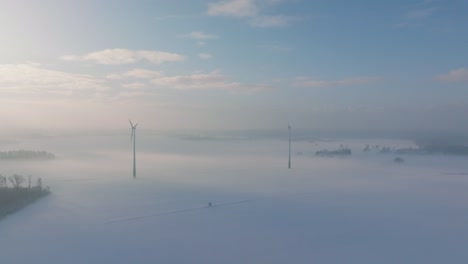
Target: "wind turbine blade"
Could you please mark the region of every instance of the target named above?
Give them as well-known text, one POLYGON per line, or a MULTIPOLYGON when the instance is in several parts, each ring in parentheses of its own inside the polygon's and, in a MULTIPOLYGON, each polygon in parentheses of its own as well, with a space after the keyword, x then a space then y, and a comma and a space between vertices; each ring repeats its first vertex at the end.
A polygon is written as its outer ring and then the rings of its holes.
POLYGON ((129 121, 130 124, 133 128, 133 125, 130 119, 129 121))
POLYGON ((137 127, 139 123, 138 123, 133 127, 136 128, 137 127))
POLYGON ((131 141, 133 139, 134 135, 134 129, 132 127, 131 137, 131 141))

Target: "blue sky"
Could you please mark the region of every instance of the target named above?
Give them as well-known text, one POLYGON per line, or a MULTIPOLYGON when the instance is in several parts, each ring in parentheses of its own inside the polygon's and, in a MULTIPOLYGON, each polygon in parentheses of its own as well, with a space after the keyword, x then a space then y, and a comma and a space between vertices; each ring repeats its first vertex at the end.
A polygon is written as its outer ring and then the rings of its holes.
POLYGON ((89 1, 0 1, 0 102, 1 118, 7 121, 9 129, 41 129, 59 124, 61 129, 120 128, 128 117, 137 119, 149 129, 226 129, 279 128, 291 121, 297 127, 314 129, 427 130, 467 130, 464 115, 468 109, 468 1, 456 0, 380 1, 231 0, 89 1))

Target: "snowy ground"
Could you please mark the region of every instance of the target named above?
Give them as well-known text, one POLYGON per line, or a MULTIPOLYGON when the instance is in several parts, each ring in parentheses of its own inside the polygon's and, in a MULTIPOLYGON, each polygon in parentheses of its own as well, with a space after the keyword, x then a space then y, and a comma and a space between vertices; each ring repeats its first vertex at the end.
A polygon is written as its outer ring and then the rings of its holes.
POLYGON ((287 170, 287 142, 269 140, 193 141, 153 135, 138 135, 138 179, 131 178, 131 146, 128 136, 93 136, 28 139, 3 143, 1 149, 39 149, 49 151, 59 156, 58 160, 45 162, 0 162, 0 174, 19 173, 43 178, 46 185, 50 185, 54 194, 0 221, 0 263, 116 263, 374 263, 466 263, 468 258, 468 163, 464 157, 428 156, 405 156, 405 164, 393 164, 394 155, 364 153, 360 150, 367 144, 411 146, 411 142, 383 140, 361 140, 293 143, 293 169, 287 170), (315 157, 312 153, 321 148, 338 148, 341 143, 353 148, 353 156, 344 158, 315 157), (210 201, 214 206, 206 207, 210 201))

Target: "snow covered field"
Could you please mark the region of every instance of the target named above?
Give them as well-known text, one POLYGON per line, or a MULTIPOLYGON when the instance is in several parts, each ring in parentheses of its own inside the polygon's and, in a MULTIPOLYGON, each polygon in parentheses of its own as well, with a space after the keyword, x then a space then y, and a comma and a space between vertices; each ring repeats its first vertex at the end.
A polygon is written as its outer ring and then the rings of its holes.
POLYGON ((367 144, 411 146, 411 142, 388 140, 359 140, 316 142, 293 142, 293 169, 287 170, 287 141, 271 140, 186 140, 142 133, 138 135, 137 150, 138 175, 136 180, 131 177, 131 147, 128 135, 41 138, 2 143, 1 149, 37 149, 49 151, 59 156, 55 161, 22 162, 0 161, 0 174, 18 173, 42 178, 52 191, 50 196, 0 221, 0 264, 24 263, 204 263, 445 263, 466 263, 468 259, 468 165, 467 157, 443 156, 405 156, 405 164, 396 164, 392 161, 395 156, 360 151, 367 144), (336 148, 345 143, 354 151, 351 157, 315 157, 314 151, 324 148, 336 148))

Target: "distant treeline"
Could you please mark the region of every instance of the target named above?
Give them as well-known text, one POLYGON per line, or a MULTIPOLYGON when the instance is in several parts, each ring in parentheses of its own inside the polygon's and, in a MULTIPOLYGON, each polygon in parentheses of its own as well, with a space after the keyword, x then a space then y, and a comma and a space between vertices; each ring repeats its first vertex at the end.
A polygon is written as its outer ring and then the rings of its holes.
POLYGON ((468 146, 458 145, 446 145, 439 144, 435 145, 424 145, 416 147, 393 148, 387 147, 379 147, 378 145, 371 148, 368 144, 363 150, 365 152, 369 151, 372 149, 376 149, 379 153, 402 154, 423 154, 427 155, 434 154, 457 155, 468 155, 468 146))
POLYGON ((468 147, 459 145, 460 146, 454 145, 430 145, 426 146, 420 147, 428 153, 431 154, 433 153, 438 154, 460 155, 468 155, 468 147))
POLYGON ((42 160, 50 160, 55 159, 55 155, 51 153, 44 151, 24 150, 16 150, 12 151, 0 151, 0 159, 15 159, 22 160, 24 159, 29 160, 33 160, 37 159, 42 160))
POLYGON ((14 212, 24 207, 42 197, 47 195, 51 192, 48 187, 44 188, 41 177, 36 179, 34 186, 32 182, 33 180, 31 176, 25 177, 19 174, 15 174, 11 176, 6 176, 0 175, 0 219, 5 216, 14 212), (27 181, 27 187, 23 187, 24 184, 25 186, 27 181))
POLYGON ((341 146, 338 150, 329 150, 325 149, 318 151, 316 151, 316 155, 321 156, 345 156, 353 154, 350 148, 341 146))

